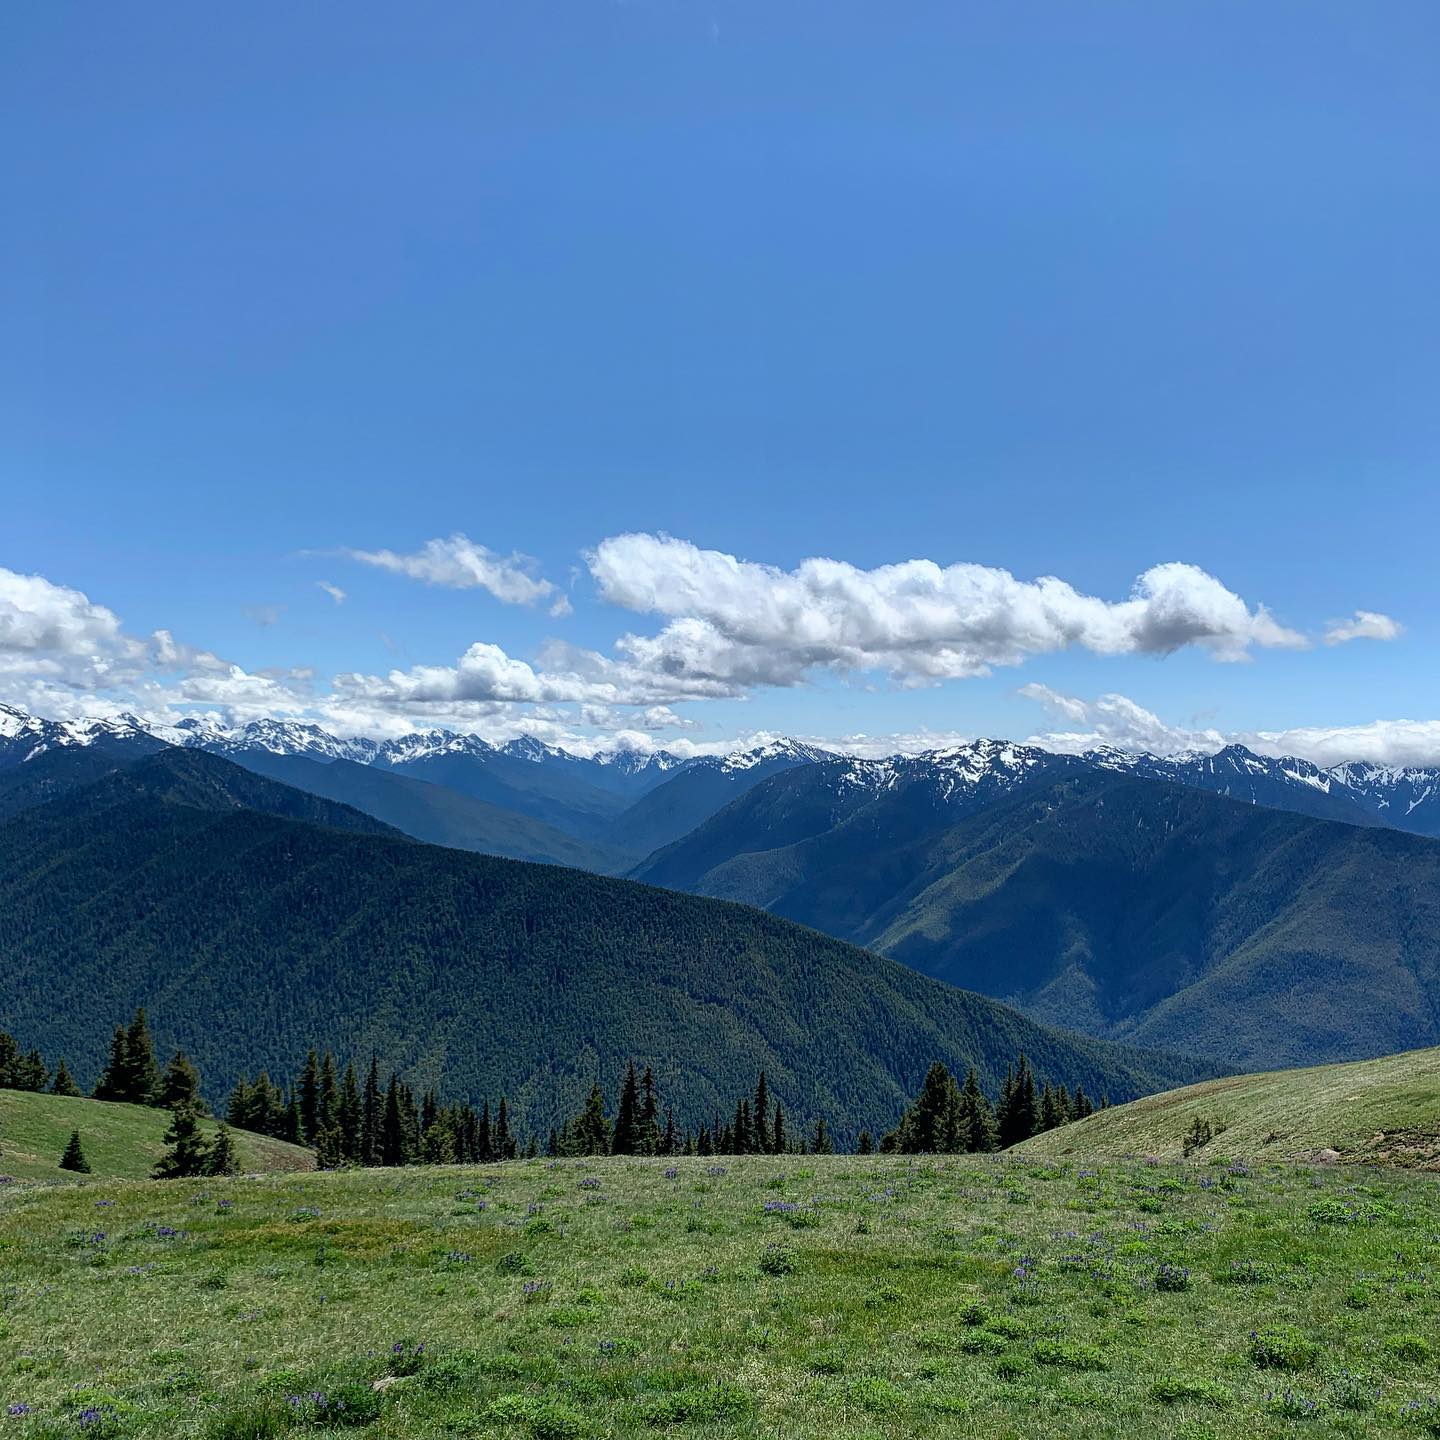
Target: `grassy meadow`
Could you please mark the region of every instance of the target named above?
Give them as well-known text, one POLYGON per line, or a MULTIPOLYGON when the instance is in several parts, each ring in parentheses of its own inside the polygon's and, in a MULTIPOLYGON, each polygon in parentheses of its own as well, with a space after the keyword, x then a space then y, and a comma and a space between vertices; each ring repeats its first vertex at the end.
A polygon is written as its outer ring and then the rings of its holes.
MULTIPOLYGON (((58 1162, 73 1130, 81 1132, 82 1148, 94 1176, 145 1179, 165 1151, 163 1137, 171 1117, 168 1111, 143 1106, 94 1101, 90 1099, 0 1089, 0 1176, 16 1182, 67 1179, 58 1162)), ((233 1131, 238 1163, 247 1171, 313 1170, 313 1155, 305 1148, 242 1131, 233 1131)), ((213 1138, 216 1122, 205 1121, 206 1135, 213 1138)))
POLYGON ((433 1168, 162 1182, 0 1186, 0 1437, 197 1437, 238 1440, 349 1430, 378 1437, 764 1436, 780 1440, 930 1436, 1440 1436, 1440 1181, 1417 1172, 1205 1164, 835 1156, 519 1162, 481 1169, 433 1168))
POLYGON ((1198 1119, 1215 1134, 1207 1149, 1252 1160, 1308 1160, 1325 1150, 1348 1162, 1440 1170, 1440 1048, 1427 1048, 1370 1060, 1222 1078, 1148 1096, 1036 1137, 1020 1147, 1027 1155, 1052 1157, 1139 1156, 1175 1159, 1183 1156, 1185 1137, 1198 1119))

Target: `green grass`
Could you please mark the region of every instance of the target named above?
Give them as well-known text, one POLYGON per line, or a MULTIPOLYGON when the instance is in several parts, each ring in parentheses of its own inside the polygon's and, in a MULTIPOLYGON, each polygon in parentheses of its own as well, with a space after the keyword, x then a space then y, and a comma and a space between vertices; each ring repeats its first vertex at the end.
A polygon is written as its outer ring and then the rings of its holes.
POLYGON ((735 1160, 518 1162, 498 1167, 288 1175, 205 1182, 107 1182, 65 1187, 5 1187, 0 1197, 0 1434, 10 1436, 7 1406, 31 1407, 11 1428, 23 1440, 101 1436, 243 1440, 352 1428, 377 1437, 519 1437, 738 1436, 790 1440, 893 1437, 1276 1437, 1440 1434, 1440 1188, 1431 1176, 1402 1171, 1022 1161, 1011 1158, 782 1157, 735 1160))
MULTIPOLYGON (((163 1135, 170 1119, 167 1112, 146 1107, 0 1089, 0 1174, 21 1181, 74 1179, 57 1165, 73 1130, 80 1130, 83 1151, 92 1169, 92 1177, 146 1178, 164 1150, 163 1135)), ((246 1171, 312 1169, 311 1153, 302 1148, 238 1130, 234 1134, 239 1164, 246 1171)), ((214 1133, 214 1122, 207 1122, 207 1132, 214 1133)))
POLYGON ((1440 1047, 1366 1061, 1227 1078, 1187 1086, 1118 1106, 1026 1143, 1024 1153, 1037 1156, 1153 1156, 1171 1160, 1182 1156, 1185 1137, 1197 1119, 1219 1132, 1194 1154, 1197 1161, 1222 1156, 1277 1160, 1310 1159, 1329 1149, 1347 1161, 1440 1170, 1440 1047))

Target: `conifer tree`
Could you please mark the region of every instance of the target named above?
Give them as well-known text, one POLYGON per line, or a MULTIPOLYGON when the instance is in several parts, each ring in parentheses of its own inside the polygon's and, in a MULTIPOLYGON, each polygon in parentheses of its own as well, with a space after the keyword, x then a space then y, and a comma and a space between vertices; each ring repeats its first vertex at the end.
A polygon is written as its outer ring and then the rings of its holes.
POLYGON ((49 1084, 50 1076, 42 1054, 38 1049, 33 1049, 16 1064, 13 1087, 20 1090, 36 1093, 44 1091, 49 1084))
POLYGON ((817 1119, 811 1142, 811 1153, 818 1155, 833 1154, 833 1145, 823 1115, 817 1119))
POLYGON ((377 1059, 373 1054, 363 1095, 361 1146, 361 1164, 371 1168, 380 1164, 382 1124, 384 1103, 379 1084, 377 1059))
POLYGON ((403 1166, 407 1161, 405 1123, 402 1098, 398 1075, 392 1072, 386 1094, 381 1125, 379 1163, 384 1166, 403 1166))
POLYGON ((237 1082, 228 1100, 226 1110, 226 1119, 230 1125, 239 1128, 248 1128, 252 1112, 252 1089, 246 1078, 242 1075, 237 1082))
POLYGON ((629 1064, 621 1088, 612 1138, 612 1153, 618 1155, 632 1155, 638 1152, 640 1138, 640 1102, 638 1080, 633 1059, 629 1064))
POLYGON ((70 1172, 86 1174, 91 1173, 91 1167, 83 1153, 79 1129, 73 1130, 68 1143, 58 1162, 59 1168, 70 1172))
POLYGON ((497 1159, 494 1153, 489 1104, 488 1099, 482 1103, 482 1108, 477 1127, 476 1146, 478 1160, 484 1164, 497 1159))
POLYGON ((652 1156, 660 1152, 662 1140, 659 1122, 659 1107, 655 1081, 652 1068, 647 1064, 642 1077, 639 1116, 639 1138, 638 1153, 652 1156))
POLYGON ((205 1108, 199 1094, 200 1078, 198 1070, 183 1050, 177 1050, 161 1078, 157 1092, 157 1102, 161 1108, 172 1109, 183 1103, 193 1104, 204 1114, 205 1108))
POLYGON ((317 1108, 317 1124, 320 1132, 334 1131, 338 1145, 340 1094, 336 1063, 333 1053, 326 1051, 321 1068, 317 1108))
POLYGON ((788 1151, 789 1145, 783 1109, 777 1100, 774 1110, 770 1147, 771 1153, 783 1154, 788 1151))
POLYGON ((81 1091, 68 1070, 64 1056, 59 1059, 51 1089, 51 1093, 56 1095, 76 1097, 81 1096, 81 1091))
POLYGON ((159 1074, 144 1007, 138 1008, 126 1035, 125 1082, 123 1099, 136 1104, 155 1104, 159 1085, 159 1074))
POLYGON ((233 1135, 228 1125, 221 1121, 211 1147, 205 1170, 206 1175, 217 1177, 233 1175, 238 1172, 238 1161, 235 1149, 233 1135))
POLYGON ((765 1071, 760 1069, 752 1107, 751 1117, 754 1139, 754 1147, 757 1153, 766 1153, 771 1147, 771 1131, 770 1100, 765 1071))
POLYGON ((862 1129, 857 1138, 856 1154, 861 1155, 869 1155, 873 1153, 873 1141, 871 1133, 868 1129, 862 1129))
POLYGON ((15 1071, 20 1055, 19 1047, 13 1036, 7 1032, 0 1030, 0 1088, 13 1088, 15 1071))
POLYGON ((128 1057, 128 1043, 124 1025, 117 1025, 112 1035, 108 1059, 94 1089, 93 1098, 105 1101, 123 1101, 128 1057))
POLYGON ((515 1159, 517 1146, 510 1129, 508 1115, 508 1106, 506 1098, 502 1094, 497 1111, 493 1137, 497 1160, 515 1159))
POLYGON ((438 1114, 425 1131, 421 1151, 423 1163, 433 1165, 455 1163, 455 1136, 448 1119, 438 1114))
POLYGON ((960 1091, 957 1132, 957 1148, 972 1153, 993 1151, 997 1142, 996 1123, 994 1109, 981 1087, 975 1067, 971 1065, 968 1069, 965 1081, 960 1091))
POLYGON ((658 1146, 658 1153, 667 1156, 673 1156, 679 1153, 680 1140, 673 1110, 667 1106, 665 1130, 658 1146))
POLYGON ((312 1046, 308 1053, 298 1086, 302 1143, 312 1144, 320 1129, 319 1110, 320 1086, 319 1061, 316 1051, 312 1046))
POLYGON ((575 1122, 572 1132, 576 1153, 580 1155, 599 1155, 609 1151, 610 1125, 605 1113, 605 1106, 603 1093, 597 1080, 593 1084, 583 1110, 575 1122))
POLYGON ((359 1163, 362 1158, 362 1148, 363 1104, 353 1063, 349 1062, 346 1067, 341 1087, 337 1118, 341 1137, 341 1147, 344 1159, 350 1163, 359 1163))
POLYGON ((201 1130, 199 1112, 193 1104, 182 1104, 172 1111, 170 1124, 163 1137, 167 1150, 152 1172, 155 1179, 185 1178, 205 1174, 210 1158, 210 1147, 201 1130))

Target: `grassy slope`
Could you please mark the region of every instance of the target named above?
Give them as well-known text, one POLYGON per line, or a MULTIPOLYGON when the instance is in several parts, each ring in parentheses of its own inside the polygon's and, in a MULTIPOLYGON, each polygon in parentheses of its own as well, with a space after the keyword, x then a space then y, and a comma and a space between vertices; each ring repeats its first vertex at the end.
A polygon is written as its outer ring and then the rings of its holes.
POLYGON ((1021 1150, 1043 1156, 1146 1155, 1173 1158, 1182 1154, 1182 1139, 1196 1118, 1227 1127, 1208 1147, 1209 1151, 1247 1158, 1309 1158, 1321 1150, 1334 1149, 1346 1160, 1440 1168, 1440 1047, 1367 1061, 1234 1077, 1200 1083, 1119 1106, 1028 1142, 1021 1150))
POLYGON ((297 1433, 321 1394, 380 1411, 367 1433, 379 1437, 625 1437, 658 1433, 822 1440, 957 1436, 1268 1440, 1297 1433, 1283 1407, 1316 1405, 1305 1435, 1421 1437, 1440 1415, 1435 1337, 1440 1327, 1440 1191, 1427 1177, 1319 1171, 1026 1164, 1002 1157, 933 1160, 780 1157, 725 1162, 568 1162, 196 1183, 117 1183, 41 1191, 15 1187, 0 1199, 0 1245, 8 1304, 0 1316, 0 1404, 33 1406, 25 1435, 67 1437, 82 1406, 114 1411, 119 1423, 103 1433, 135 1440, 215 1440, 297 1433), (1257 1364, 1254 1346, 1275 1325, 1293 1371, 1257 1364), (1183 1291, 1156 1288, 1160 1264, 1188 1273, 1183 1291), (376 1394, 374 1381, 414 1369, 376 1394))
MULTIPOLYGON (((80 1131, 83 1151, 92 1168, 92 1178, 146 1178, 164 1150, 162 1137, 169 1121, 166 1112, 144 1107, 0 1089, 0 1174, 23 1181, 77 1178, 59 1169, 57 1162, 74 1129, 80 1131)), ((277 1140, 237 1131, 235 1137, 239 1162, 244 1171, 277 1171, 308 1170, 313 1166, 310 1151, 277 1140)))

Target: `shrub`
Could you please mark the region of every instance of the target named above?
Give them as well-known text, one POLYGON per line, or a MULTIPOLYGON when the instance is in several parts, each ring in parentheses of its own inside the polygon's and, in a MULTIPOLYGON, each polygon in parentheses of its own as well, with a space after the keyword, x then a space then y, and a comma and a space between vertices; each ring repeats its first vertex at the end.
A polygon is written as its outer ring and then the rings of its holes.
POLYGON ((1166 1377, 1155 1382, 1151 1389, 1152 1397, 1163 1404, 1205 1404, 1220 1408, 1229 1406, 1233 1400, 1230 1391, 1220 1384, 1206 1379, 1193 1377, 1166 1377))
POLYGON ((1101 1350, 1094 1346, 1067 1340, 1039 1340, 1033 1347, 1034 1358, 1039 1364, 1079 1371, 1104 1371, 1110 1367, 1101 1350))
POLYGON ((1318 1356, 1318 1347, 1293 1325, 1277 1325, 1251 1333, 1249 1351, 1252 1362, 1260 1368, 1295 1371, 1309 1368, 1318 1356))
POLYGON ((763 1273, 773 1276, 782 1276, 794 1273, 797 1267, 796 1257, 793 1251, 781 1245, 772 1244, 767 1246, 760 1259, 759 1266, 763 1273))
POLYGON ((1155 1288, 1163 1292, 1181 1292, 1188 1289, 1190 1273, 1188 1268, 1163 1262, 1157 1269, 1155 1277, 1155 1288))
POLYGON ((847 1392, 852 1403, 865 1410, 877 1413, 891 1412, 901 1408, 905 1403, 905 1394, 898 1386, 880 1377, 860 1377, 850 1382, 847 1392))
POLYGON ((1430 1341, 1420 1335, 1408 1332, 1391 1335, 1384 1343, 1384 1350, 1393 1358, 1407 1363, 1424 1364, 1432 1360, 1434 1356, 1434 1348, 1430 1341))

